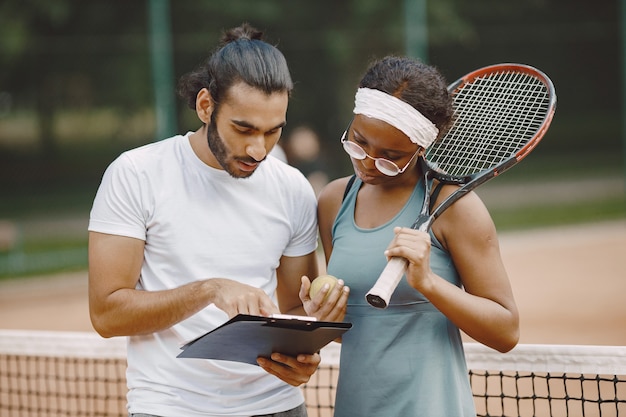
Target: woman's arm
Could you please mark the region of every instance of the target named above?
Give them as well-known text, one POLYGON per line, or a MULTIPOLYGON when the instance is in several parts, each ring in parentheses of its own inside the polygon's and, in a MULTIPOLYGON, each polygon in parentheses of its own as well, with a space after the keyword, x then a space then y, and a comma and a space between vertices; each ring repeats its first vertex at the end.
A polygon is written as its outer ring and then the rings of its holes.
MULTIPOLYGON (((430 236, 426 233, 404 228, 399 231, 391 245, 387 256, 403 256, 409 260, 407 275, 408 282, 425 296, 436 307, 464 332, 479 342, 500 351, 505 352, 513 348, 519 340, 519 315, 506 271, 501 258, 495 226, 487 210, 476 194, 470 193, 447 209, 433 225, 433 232, 450 253, 462 281, 463 290, 433 273, 429 265, 430 247, 430 236)), ((453 188, 445 187, 439 199, 443 199, 453 188)))

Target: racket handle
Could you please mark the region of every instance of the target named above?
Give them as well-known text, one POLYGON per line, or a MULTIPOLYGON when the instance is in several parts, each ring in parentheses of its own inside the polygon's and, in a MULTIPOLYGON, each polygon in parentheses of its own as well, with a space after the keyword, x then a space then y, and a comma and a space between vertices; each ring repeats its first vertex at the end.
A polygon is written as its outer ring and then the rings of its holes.
POLYGON ((391 297, 403 276, 407 268, 408 262, 405 258, 399 257, 392 257, 374 285, 366 295, 366 299, 371 306, 382 309, 387 307, 391 297))

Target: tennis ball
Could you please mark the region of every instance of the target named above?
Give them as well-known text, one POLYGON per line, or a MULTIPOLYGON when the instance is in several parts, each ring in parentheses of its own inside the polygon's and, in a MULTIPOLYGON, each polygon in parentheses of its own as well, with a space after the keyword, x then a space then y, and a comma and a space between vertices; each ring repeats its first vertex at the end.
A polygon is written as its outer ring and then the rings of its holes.
POLYGON ((309 292, 310 298, 314 298, 317 293, 321 290, 323 286, 327 283, 329 284, 329 289, 323 301, 325 301, 328 296, 338 280, 337 278, 331 275, 320 275, 312 281, 309 292))

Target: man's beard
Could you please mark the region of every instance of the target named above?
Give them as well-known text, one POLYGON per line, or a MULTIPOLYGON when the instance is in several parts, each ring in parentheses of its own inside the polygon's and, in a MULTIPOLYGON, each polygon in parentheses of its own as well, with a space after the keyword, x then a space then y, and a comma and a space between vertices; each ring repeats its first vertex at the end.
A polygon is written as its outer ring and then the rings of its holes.
MULTIPOLYGON (((211 116, 211 122, 207 127, 207 140, 209 148, 219 164, 232 178, 249 178, 255 171, 248 172, 244 171, 237 171, 230 166, 229 161, 229 151, 217 131, 215 120, 211 116)), ((230 161, 235 161, 238 159, 244 161, 247 159, 231 157, 230 161)), ((247 158, 248 162, 252 162, 252 158, 247 158)))

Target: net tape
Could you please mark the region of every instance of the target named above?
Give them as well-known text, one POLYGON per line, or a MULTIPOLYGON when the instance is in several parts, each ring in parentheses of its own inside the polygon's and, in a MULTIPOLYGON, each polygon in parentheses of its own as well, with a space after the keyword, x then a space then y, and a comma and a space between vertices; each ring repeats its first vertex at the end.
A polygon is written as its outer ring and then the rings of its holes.
MULTIPOLYGON (((479 416, 626 416, 626 347, 605 346, 519 345, 509 353, 502 354, 474 342, 464 344, 474 398, 479 416)), ((96 333, 0 330, 0 417, 63 416, 126 416, 126 387, 125 382, 126 352, 126 338, 101 339, 96 333)), ((322 366, 303 389, 310 417, 332 416, 338 369, 340 345, 333 343, 322 350, 322 366)))

